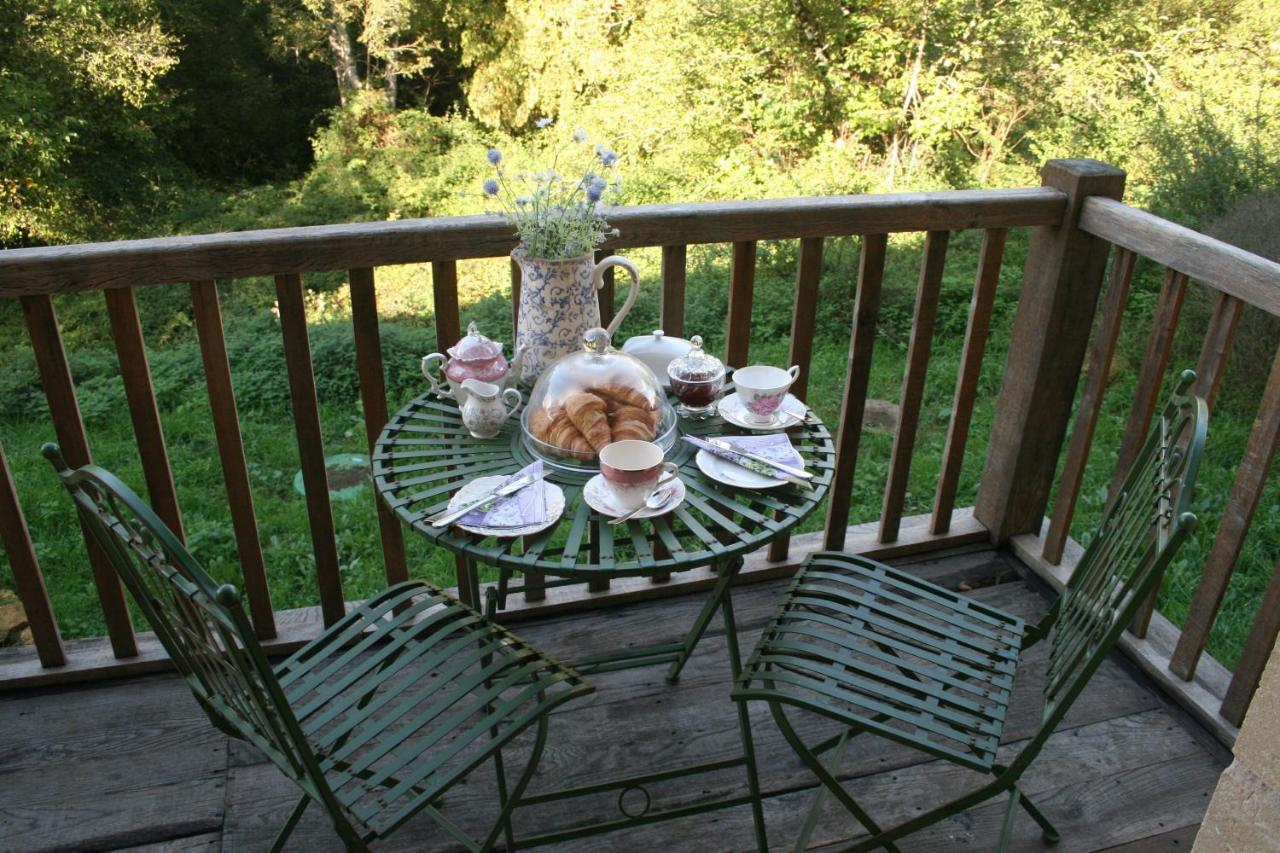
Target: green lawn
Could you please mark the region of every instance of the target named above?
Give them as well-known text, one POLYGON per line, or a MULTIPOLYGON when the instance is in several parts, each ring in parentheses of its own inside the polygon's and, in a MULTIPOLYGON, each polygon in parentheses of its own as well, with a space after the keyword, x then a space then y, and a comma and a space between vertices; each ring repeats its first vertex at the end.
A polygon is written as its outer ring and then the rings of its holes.
MULTIPOLYGON (((224 287, 227 331, 254 496, 274 604, 279 609, 317 603, 304 501, 291 487, 298 464, 277 324, 270 312, 272 289, 267 281, 248 281, 224 287)), ((162 415, 190 546, 220 580, 236 580, 238 573, 234 543, 185 288, 148 288, 140 297, 162 415)), ((16 305, 0 303, 0 354, 8 368, 0 378, 0 439, 9 457, 62 630, 68 638, 101 634, 103 623, 69 504, 37 448, 53 437, 16 305)), ((58 299, 94 458, 140 489, 143 479, 98 295, 58 299)), ((981 234, 965 233, 952 240, 907 500, 908 514, 930 510, 949 416, 981 234)), ((1214 419, 1196 503, 1205 523, 1165 582, 1160 607, 1175 623, 1183 619, 1252 423, 1260 385, 1257 359, 1234 359, 1214 419)), ((323 291, 309 302, 313 351, 327 450, 331 453, 365 450, 350 331, 340 279, 330 274, 308 280, 323 291)), ((1083 538, 1097 519, 1127 413, 1158 284, 1153 270, 1141 268, 1072 533, 1083 538)), ((827 240, 809 402, 828 423, 836 423, 845 371, 858 246, 856 239, 827 240)), ((404 268, 379 274, 390 404, 395 408, 423 389, 416 358, 434 349, 428 278, 422 269, 404 268)), ((1280 547, 1280 494, 1271 478, 1210 644, 1210 651, 1228 666, 1235 662, 1280 547)), ((1025 233, 1011 236, 956 505, 971 505, 982 467, 1025 255, 1025 233)), ((879 334, 873 360, 871 394, 879 399, 898 400, 922 241, 905 237, 892 241, 879 334)), ((784 365, 789 343, 794 244, 762 246, 753 316, 752 360, 784 365)), ((346 596, 361 599, 384 583, 373 496, 367 488, 357 499, 333 503, 346 596)), ((686 334, 702 333, 713 350, 722 350, 728 274, 727 250, 710 247, 690 250, 686 334)), ((507 267, 500 262, 463 267, 464 321, 476 318, 491 336, 510 341, 510 296, 497 289, 507 267)), ((893 436, 868 431, 858 461, 850 523, 877 519, 893 436)), ((621 334, 636 334, 658 326, 657 252, 629 252, 641 265, 647 285, 621 334)), ((406 537, 413 575, 451 584, 452 558, 411 535, 406 537)), ((1194 363, 1208 303, 1193 298, 1186 309, 1173 363, 1177 370, 1194 363)), ((0 559, 0 586, 12 587, 7 561, 0 559)), ((820 529, 824 519, 819 512, 802 529, 820 529)))

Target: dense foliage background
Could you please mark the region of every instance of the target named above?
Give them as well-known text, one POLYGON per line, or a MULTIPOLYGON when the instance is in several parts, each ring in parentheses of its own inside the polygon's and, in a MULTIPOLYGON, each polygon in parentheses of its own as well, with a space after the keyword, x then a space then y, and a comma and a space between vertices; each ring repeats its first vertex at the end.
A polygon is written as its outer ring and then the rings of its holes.
POLYGON ((341 218, 437 215, 466 207, 453 193, 479 172, 478 145, 537 148, 529 134, 540 117, 608 137, 628 169, 630 202, 1027 183, 1050 156, 1094 156, 1130 172, 1130 196, 1196 222, 1221 213, 1240 193, 1274 183, 1280 171, 1280 7, 1265 0, 610 0, 10 0, 0 13, 0 242, 7 246, 341 218))
MULTIPOLYGON (((532 161, 578 126, 620 152, 626 203, 1037 184, 1039 166, 1051 156, 1096 157, 1128 171, 1127 200, 1275 257, 1280 179, 1280 4, 1265 0, 190 0, 10 0, 0 6, 0 247, 478 211, 486 147, 496 144, 514 164, 532 161)), ((315 601, 305 513, 290 484, 297 465, 271 287, 249 281, 222 284, 229 343, 276 606, 301 606, 315 601)), ((186 289, 156 286, 138 295, 191 544, 221 577, 235 578, 235 550, 220 483, 186 289)), ((0 303, 0 439, 8 449, 65 633, 75 636, 102 631, 80 545, 63 524, 69 507, 32 449, 49 436, 48 417, 17 304, 0 303)), ((1161 609, 1180 619, 1230 485, 1277 336, 1275 325, 1247 315, 1214 424, 1217 457, 1206 472, 1204 539, 1167 583, 1161 609)), ((96 294, 57 300, 95 457, 140 482, 116 364, 96 294)), ((927 510, 937 472, 980 235, 959 235, 952 245, 908 509, 927 510)), ((307 277, 315 367, 331 450, 360 450, 363 442, 343 275, 307 277)), ((415 359, 435 347, 427 269, 407 266, 378 272, 392 403, 419 392, 415 359)), ((1108 448, 1118 443, 1158 284, 1158 272, 1140 267, 1126 331, 1075 532, 1083 536, 1102 506, 1108 448)), ((828 242, 815 361, 814 406, 834 421, 846 357, 856 240, 828 242)), ((1212 651, 1232 663, 1280 546, 1280 498, 1272 484, 1248 542, 1212 651)), ((894 239, 872 392, 896 400, 910 326, 919 241, 894 239)), ((1025 252, 1025 234, 1012 235, 960 500, 973 498, 1025 252)), ((781 363, 786 354, 795 246, 762 246, 752 356, 781 363)), ((370 501, 335 505, 348 595, 365 595, 379 584, 380 560, 370 501)), ((718 343, 723 329, 727 262, 720 246, 691 250, 688 329, 718 343)), ((463 316, 510 340, 504 266, 462 264, 463 316)), ((870 435, 859 470, 852 521, 876 517, 891 437, 870 435)), ((1193 363, 1209 302, 1190 300, 1173 364, 1193 363)), ((445 581, 452 562, 415 540, 414 570, 445 581)), ((659 310, 650 287, 627 326, 629 334, 652 327, 659 310)), ((656 276, 656 257, 637 252, 648 278, 656 276)))

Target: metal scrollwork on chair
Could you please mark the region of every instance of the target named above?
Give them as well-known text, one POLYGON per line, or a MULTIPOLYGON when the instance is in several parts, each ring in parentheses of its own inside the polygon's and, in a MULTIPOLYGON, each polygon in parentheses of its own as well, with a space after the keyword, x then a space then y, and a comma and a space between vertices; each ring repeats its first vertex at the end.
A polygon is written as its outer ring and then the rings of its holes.
POLYGON ((324 808, 348 850, 363 850, 423 810, 469 850, 492 850, 501 835, 511 848, 512 818, 537 765, 546 739, 548 715, 559 705, 592 689, 580 676, 436 588, 417 580, 398 584, 366 600, 287 659, 273 666, 259 643, 234 585, 215 583, 153 511, 111 473, 91 465, 70 471, 54 445, 43 448, 74 500, 79 513, 216 727, 252 744, 303 790, 271 849, 280 850, 312 800, 324 808), (445 792, 489 759, 497 772, 500 809, 489 835, 478 844, 440 811, 445 792), (509 789, 502 761, 502 747, 532 728, 533 742, 524 768, 509 789))
POLYGON ((1195 374, 1186 372, 1104 516, 1067 586, 1039 622, 1029 626, 1018 617, 871 560, 841 553, 815 553, 799 571, 747 664, 733 697, 740 703, 765 701, 788 742, 823 785, 794 849, 803 849, 820 813, 823 792, 829 792, 871 835, 846 850, 896 849, 896 840, 1006 792, 1010 795, 997 845, 1006 847, 1020 806, 1040 826, 1046 843, 1059 840, 1055 827, 1019 789, 1019 780, 1123 632, 1197 522, 1190 505, 1206 435, 1207 407, 1189 391, 1195 374), (842 786, 836 772, 850 738, 869 731, 994 778, 969 793, 891 828, 881 828, 842 786), (1050 636, 1049 665, 1039 729, 1008 765, 995 763, 1022 651, 1050 636), (819 745, 806 745, 786 715, 787 707, 827 717, 842 725, 842 732, 819 745))

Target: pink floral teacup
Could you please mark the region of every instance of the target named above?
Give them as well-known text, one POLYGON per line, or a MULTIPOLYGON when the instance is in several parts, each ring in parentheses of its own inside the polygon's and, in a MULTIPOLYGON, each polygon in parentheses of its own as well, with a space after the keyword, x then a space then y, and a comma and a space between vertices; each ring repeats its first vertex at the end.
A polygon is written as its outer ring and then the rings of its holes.
POLYGON ((798 376, 800 369, 797 365, 786 369, 764 365, 757 365, 738 369, 733 376, 735 387, 746 413, 746 420, 750 423, 766 426, 775 422, 776 414, 786 397, 789 388, 798 376))

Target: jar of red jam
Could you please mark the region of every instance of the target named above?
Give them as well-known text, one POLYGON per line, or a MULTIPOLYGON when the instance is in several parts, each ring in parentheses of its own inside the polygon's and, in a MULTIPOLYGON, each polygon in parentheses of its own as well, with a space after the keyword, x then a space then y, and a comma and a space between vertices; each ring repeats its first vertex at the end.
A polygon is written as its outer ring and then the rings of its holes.
POLYGON ((716 403, 724 384, 726 370, 720 360, 704 351, 702 337, 695 335, 691 340, 692 347, 688 353, 671 361, 667 368, 672 391, 678 401, 676 410, 679 415, 694 420, 703 420, 716 414, 716 403))

